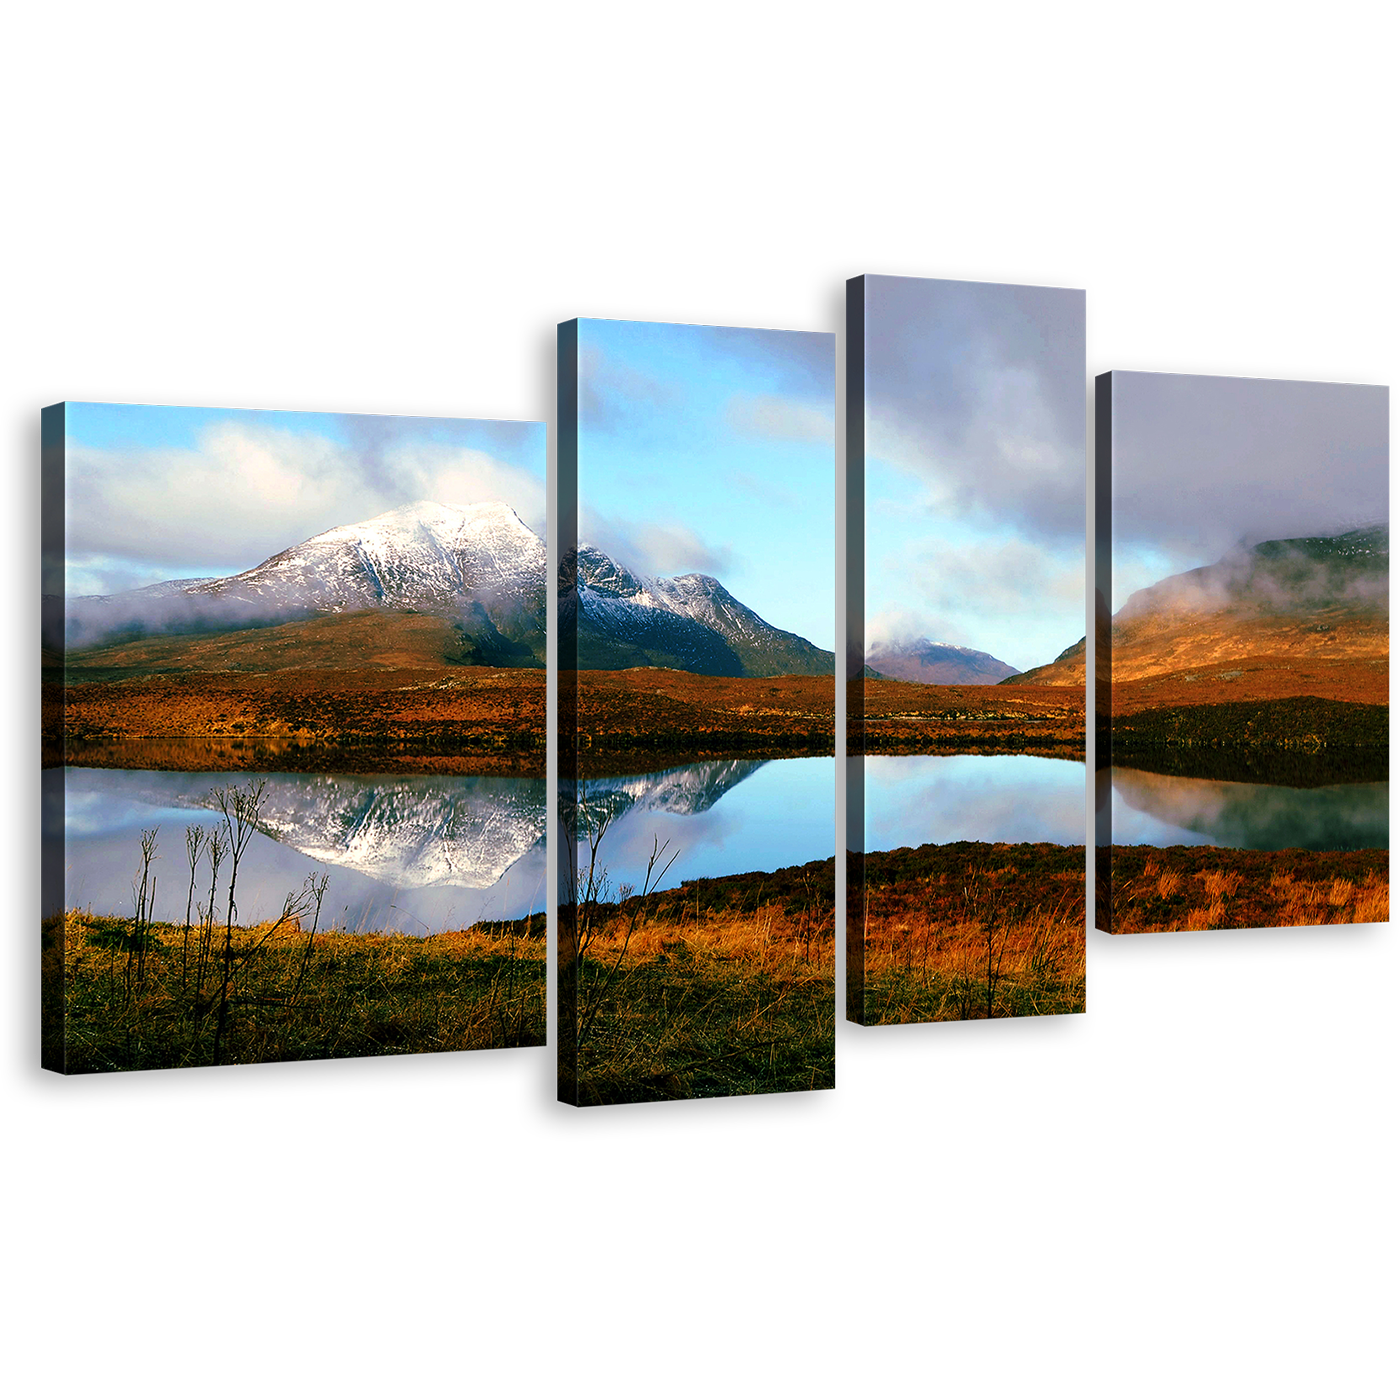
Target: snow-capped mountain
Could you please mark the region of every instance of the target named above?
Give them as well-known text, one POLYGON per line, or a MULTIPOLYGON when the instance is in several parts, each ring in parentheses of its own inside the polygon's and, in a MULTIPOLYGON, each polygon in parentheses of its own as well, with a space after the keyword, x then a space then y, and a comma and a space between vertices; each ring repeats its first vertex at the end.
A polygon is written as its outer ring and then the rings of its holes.
POLYGON ((926 636, 904 644, 884 643, 870 647, 865 664, 883 676, 893 679, 939 685, 963 684, 980 685, 995 684, 1016 673, 1016 669, 992 655, 975 649, 931 642, 926 636))
POLYGON ((116 595, 68 600, 65 637, 69 647, 89 646, 157 633, 220 631, 372 609, 429 613, 452 620, 470 638, 483 658, 497 664, 544 664, 547 560, 544 542, 502 501, 459 509, 422 500, 356 524, 336 527, 284 551, 245 572, 226 578, 175 580, 116 595))
POLYGON ((656 666, 720 676, 821 675, 834 673, 835 656, 801 637, 773 626, 736 599, 713 577, 697 573, 665 578, 634 573, 586 543, 562 562, 560 582, 561 654, 566 654, 575 634, 580 669, 616 670, 642 666, 656 666))
POLYGON ((492 502, 461 510, 423 501, 388 512, 363 523, 336 527, 275 556, 255 568, 230 578, 201 582, 186 590, 189 594, 323 612, 338 612, 383 607, 435 612, 450 611, 471 594, 528 601, 530 592, 545 585, 546 546, 505 503, 492 502))

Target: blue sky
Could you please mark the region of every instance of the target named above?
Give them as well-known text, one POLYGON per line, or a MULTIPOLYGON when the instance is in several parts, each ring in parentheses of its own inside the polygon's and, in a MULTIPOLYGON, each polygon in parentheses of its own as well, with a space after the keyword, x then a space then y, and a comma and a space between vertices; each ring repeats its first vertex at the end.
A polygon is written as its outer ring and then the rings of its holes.
POLYGON ((545 429, 543 423, 137 405, 70 403, 67 407, 65 448, 67 545, 65 590, 69 596, 113 592, 174 578, 230 575, 327 529, 360 521, 422 498, 459 506, 504 499, 542 537, 545 529, 545 429))
POLYGON ((1020 670, 1046 663, 1085 635, 1085 294, 1076 290, 868 275, 866 287, 866 645, 927 639, 986 651, 1020 670))
POLYGON ((835 338, 830 333, 773 331, 639 322, 584 320, 579 322, 580 536, 634 570, 665 576, 694 572, 710 574, 771 624, 799 634, 820 647, 835 650, 835 464, 834 409, 835 338))

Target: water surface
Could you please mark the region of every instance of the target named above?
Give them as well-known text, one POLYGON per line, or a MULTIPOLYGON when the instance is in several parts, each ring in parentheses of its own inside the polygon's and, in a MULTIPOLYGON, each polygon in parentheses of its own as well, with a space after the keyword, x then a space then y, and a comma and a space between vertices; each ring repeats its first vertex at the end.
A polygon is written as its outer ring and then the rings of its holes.
POLYGON ((866 850, 879 851, 958 841, 1003 842, 1047 842, 1077 846, 1085 843, 1087 802, 1085 762, 1024 755, 973 755, 867 756, 864 760, 865 824, 866 850))
MULTIPOLYGON (((330 877, 323 918, 353 929, 432 933, 489 919, 518 917, 542 908, 545 873, 546 784, 542 779, 274 773, 263 774, 70 768, 45 772, 45 840, 64 842, 66 904, 109 915, 132 913, 132 878, 139 866, 141 830, 159 828, 155 918, 183 922, 190 883, 183 834, 189 824, 214 829, 222 821, 212 798, 216 790, 260 780, 266 785, 261 817, 238 876, 239 919, 245 922, 276 916, 288 891, 299 889, 308 874, 325 871, 330 877)), ((196 886, 208 890, 207 861, 196 886)))
POLYGON ((1352 783, 1304 788, 1168 776, 1115 766, 1111 771, 1111 808, 1112 842, 1121 845, 1176 845, 1205 844, 1253 850, 1307 849, 1316 851, 1388 848, 1388 782, 1352 783))
MULTIPOLYGON (((612 898, 623 884, 640 891, 654 846, 669 844, 657 868, 675 854, 674 862, 656 888, 677 888, 684 880, 779 869, 835 855, 835 761, 834 757, 767 760, 733 760, 698 763, 628 776, 584 781, 579 823, 579 857, 587 864, 590 835, 598 839, 598 859, 606 870, 612 898)), ((561 790, 561 820, 570 817, 571 788, 561 790)), ((561 854, 560 884, 567 899, 567 855, 561 854)))

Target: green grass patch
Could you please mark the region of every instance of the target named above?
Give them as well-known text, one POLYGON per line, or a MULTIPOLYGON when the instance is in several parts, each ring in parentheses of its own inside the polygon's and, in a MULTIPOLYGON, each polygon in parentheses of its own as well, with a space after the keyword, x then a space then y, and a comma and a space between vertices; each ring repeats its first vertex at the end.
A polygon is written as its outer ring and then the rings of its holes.
POLYGON ((154 922, 132 937, 132 921, 72 912, 43 923, 46 1065, 80 1073, 543 1045, 545 1041, 545 915, 422 938, 334 931, 311 935, 294 927, 235 927, 230 941, 226 991, 221 927, 200 957, 200 930, 154 922))

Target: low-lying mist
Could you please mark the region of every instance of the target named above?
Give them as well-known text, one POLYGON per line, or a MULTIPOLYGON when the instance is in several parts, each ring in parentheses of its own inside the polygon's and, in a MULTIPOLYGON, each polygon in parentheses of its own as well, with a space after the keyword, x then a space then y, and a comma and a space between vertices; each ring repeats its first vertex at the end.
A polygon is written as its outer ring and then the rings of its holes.
POLYGON ((1117 623, 1158 612, 1212 613, 1241 608, 1263 615, 1309 614, 1334 609, 1388 613, 1388 529, 1382 525, 1337 536, 1270 541, 1233 553, 1217 563, 1169 577, 1132 595, 1116 616, 1117 623))

